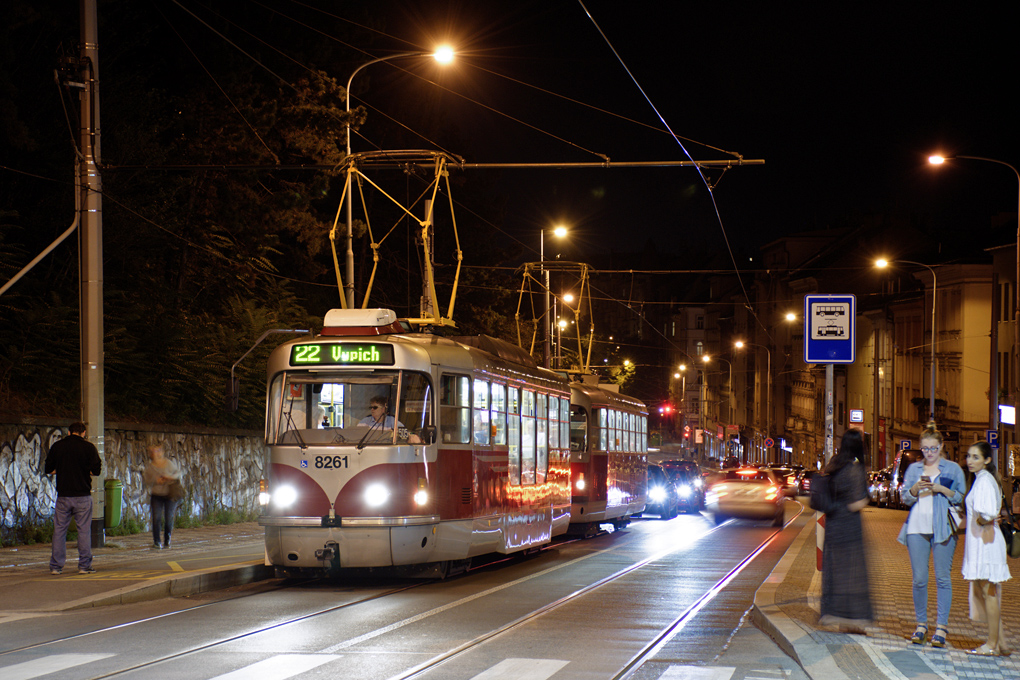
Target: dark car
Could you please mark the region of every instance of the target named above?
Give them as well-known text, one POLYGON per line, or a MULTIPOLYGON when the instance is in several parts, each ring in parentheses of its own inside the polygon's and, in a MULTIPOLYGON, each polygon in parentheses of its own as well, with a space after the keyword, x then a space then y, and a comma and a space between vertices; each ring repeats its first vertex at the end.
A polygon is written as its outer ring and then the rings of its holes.
POLYGON ((660 464, 648 464, 648 472, 646 506, 643 514, 657 514, 663 519, 672 519, 678 515, 680 502, 676 487, 668 473, 660 464))
POLYGON ((902 509, 907 508, 902 499, 902 488, 906 469, 913 463, 919 461, 922 457, 920 451, 906 450, 899 453, 894 461, 889 482, 887 507, 902 509))
POLYGON ((704 506, 704 483, 701 468, 693 461, 675 460, 673 461, 663 461, 661 464, 671 478, 677 491, 680 506, 687 512, 697 512, 704 506))
POLYGON ((792 497, 797 495, 797 478, 798 470, 787 466, 782 466, 770 465, 765 468, 771 470, 780 482, 782 487, 782 493, 786 496, 792 497))
POLYGON ((797 494, 801 496, 809 496, 812 478, 816 476, 818 472, 814 470, 802 470, 797 476, 797 494))

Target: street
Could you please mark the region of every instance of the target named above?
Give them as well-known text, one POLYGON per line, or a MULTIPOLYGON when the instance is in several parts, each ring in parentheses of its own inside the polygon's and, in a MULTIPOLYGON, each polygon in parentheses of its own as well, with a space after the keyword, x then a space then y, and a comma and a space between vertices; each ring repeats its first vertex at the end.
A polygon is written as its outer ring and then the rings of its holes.
POLYGON ((625 529, 586 540, 563 541, 533 555, 496 562, 444 581, 409 581, 364 574, 341 581, 270 581, 202 596, 109 607, 25 619, 0 625, 0 674, 8 680, 53 676, 73 680, 89 678, 147 678, 156 673, 187 679, 325 677, 339 674, 353 678, 638 678, 807 678, 798 665, 750 623, 748 613, 755 594, 807 517, 798 502, 786 502, 787 531, 778 531, 766 523, 734 520, 717 527, 704 515, 683 515, 666 522, 654 516, 638 519, 625 529))

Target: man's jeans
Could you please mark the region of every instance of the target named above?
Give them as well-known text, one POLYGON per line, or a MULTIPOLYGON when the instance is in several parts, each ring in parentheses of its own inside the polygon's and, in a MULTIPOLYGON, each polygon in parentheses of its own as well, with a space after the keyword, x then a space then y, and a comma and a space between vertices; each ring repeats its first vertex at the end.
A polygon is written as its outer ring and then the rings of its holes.
POLYGON ((78 554, 78 569, 89 569, 92 563, 91 538, 92 502, 91 496, 80 497, 58 497, 54 517, 54 530, 50 565, 50 569, 62 569, 66 560, 66 536, 73 516, 76 523, 78 532, 77 544, 78 554))

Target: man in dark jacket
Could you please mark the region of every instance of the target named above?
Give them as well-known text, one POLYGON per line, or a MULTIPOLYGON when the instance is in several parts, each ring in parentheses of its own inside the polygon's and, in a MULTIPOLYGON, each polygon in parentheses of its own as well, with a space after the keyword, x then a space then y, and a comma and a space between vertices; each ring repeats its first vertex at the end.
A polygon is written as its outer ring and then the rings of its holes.
POLYGON ((61 575, 66 558, 66 536, 72 516, 77 524, 78 570, 81 574, 95 573, 92 567, 91 536, 92 504, 91 489, 91 476, 100 475, 102 462, 95 446, 84 438, 86 427, 83 422, 76 422, 69 427, 70 434, 50 447, 43 471, 48 475, 56 474, 57 501, 54 516, 54 530, 50 566, 51 574, 61 575))

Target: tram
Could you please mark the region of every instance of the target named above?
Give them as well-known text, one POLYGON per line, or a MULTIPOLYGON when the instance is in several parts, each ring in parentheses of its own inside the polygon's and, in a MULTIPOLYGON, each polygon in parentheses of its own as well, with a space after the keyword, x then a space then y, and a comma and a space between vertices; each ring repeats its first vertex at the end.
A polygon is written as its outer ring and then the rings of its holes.
POLYGON ((642 402, 619 393, 616 384, 599 384, 596 376, 582 375, 571 386, 571 428, 570 441, 571 509, 570 530, 572 534, 590 535, 598 531, 601 524, 612 523, 618 528, 625 526, 633 515, 641 513, 645 507, 647 484, 647 408, 642 402))
POLYGON ((481 554, 512 553, 537 547, 566 532, 571 519, 571 385, 563 376, 538 366, 528 353, 514 345, 485 336, 449 337, 415 331, 388 309, 357 309, 328 311, 321 334, 284 343, 273 351, 268 362, 266 440, 270 457, 260 524, 265 527, 266 564, 284 575, 315 575, 351 568, 408 567, 410 575, 443 576, 481 554))

